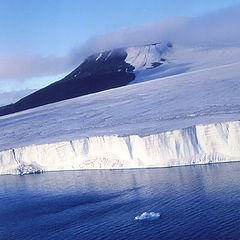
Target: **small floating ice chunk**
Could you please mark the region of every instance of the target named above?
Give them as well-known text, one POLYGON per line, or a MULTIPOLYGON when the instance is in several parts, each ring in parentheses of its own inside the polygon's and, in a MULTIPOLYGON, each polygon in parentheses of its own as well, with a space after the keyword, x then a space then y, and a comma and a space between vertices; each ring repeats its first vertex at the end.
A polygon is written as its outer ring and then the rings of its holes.
POLYGON ((147 213, 149 212, 145 212, 140 215, 135 217, 135 220, 155 220, 159 218, 161 216, 160 213, 151 212, 147 213))
POLYGON ((29 165, 21 164, 18 169, 18 174, 22 175, 35 174, 42 173, 43 171, 43 169, 41 168, 42 167, 36 164, 34 166, 33 164, 29 165))

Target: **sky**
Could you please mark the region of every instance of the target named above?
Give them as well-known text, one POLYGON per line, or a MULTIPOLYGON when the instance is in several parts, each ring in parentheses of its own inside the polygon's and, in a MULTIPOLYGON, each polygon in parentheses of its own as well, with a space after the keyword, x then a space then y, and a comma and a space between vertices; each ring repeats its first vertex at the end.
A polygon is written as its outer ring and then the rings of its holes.
MULTIPOLYGON (((4 97, 6 92, 14 94, 19 91, 23 91, 23 96, 30 89, 38 89, 60 79, 80 64, 81 60, 89 54, 111 47, 119 47, 133 44, 140 39, 139 44, 163 37, 163 32, 168 37, 177 36, 177 30, 193 26, 192 29, 204 19, 213 27, 211 14, 219 15, 215 18, 215 23, 221 21, 221 14, 228 16, 232 19, 231 25, 240 11, 240 0, 135 0, 123 0, 119 1, 111 0, 56 0, 52 1, 42 0, 0 0, 0 99, 4 97), (174 29, 169 32, 166 28, 174 29), (224 9, 228 9, 226 13, 224 9)), ((224 21, 228 21, 227 17, 224 21)))

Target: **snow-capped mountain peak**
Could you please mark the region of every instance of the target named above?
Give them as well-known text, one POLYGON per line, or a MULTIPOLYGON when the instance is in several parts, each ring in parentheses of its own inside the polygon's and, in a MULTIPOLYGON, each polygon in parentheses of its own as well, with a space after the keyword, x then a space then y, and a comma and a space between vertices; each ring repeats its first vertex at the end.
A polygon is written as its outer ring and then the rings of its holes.
POLYGON ((114 49, 94 54, 85 59, 79 66, 64 78, 56 82, 25 97, 14 104, 4 106, 0 108, 0 116, 48 104, 76 97, 98 92, 113 88, 124 86, 134 82, 133 81, 136 77, 137 72, 140 70, 146 70, 156 68, 167 62, 164 56, 173 45, 169 43, 156 43, 148 45, 114 49))
POLYGON ((167 62, 167 60, 165 57, 170 50, 173 46, 171 42, 167 41, 169 42, 161 42, 144 45, 138 46, 134 46, 123 48, 119 48, 94 54, 87 58, 90 61, 94 61, 98 64, 103 64, 108 61, 113 59, 122 57, 126 63, 130 64, 134 69, 134 71, 141 70, 150 69, 155 68, 167 62))

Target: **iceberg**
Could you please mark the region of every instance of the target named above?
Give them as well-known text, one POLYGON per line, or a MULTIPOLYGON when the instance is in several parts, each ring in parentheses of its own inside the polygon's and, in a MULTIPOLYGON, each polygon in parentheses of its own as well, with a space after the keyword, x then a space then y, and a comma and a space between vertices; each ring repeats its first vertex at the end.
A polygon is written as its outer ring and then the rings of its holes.
POLYGON ((161 216, 160 213, 151 212, 147 213, 149 212, 145 212, 140 215, 135 217, 135 220, 155 220, 159 218, 161 216))

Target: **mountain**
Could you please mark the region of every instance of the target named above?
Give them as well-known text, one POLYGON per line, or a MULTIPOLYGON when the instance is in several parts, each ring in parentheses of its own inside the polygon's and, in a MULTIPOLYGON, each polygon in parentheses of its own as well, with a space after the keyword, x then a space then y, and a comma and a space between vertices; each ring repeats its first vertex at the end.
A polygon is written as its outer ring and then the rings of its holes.
MULTIPOLYGON (((104 169, 155 167, 165 167, 233 161, 239 161, 240 157, 240 59, 240 43, 219 45, 215 43, 211 43, 204 45, 193 46, 175 44, 171 47, 164 48, 164 45, 152 45, 125 49, 124 67, 127 63, 136 68, 129 71, 135 73, 135 78, 126 86, 74 98, 0 117, 0 174, 24 174, 45 171, 88 169, 104 169), (159 67, 151 66, 155 62, 160 62, 159 59, 152 61, 157 56, 164 59, 159 67), (156 51, 152 50, 157 47, 161 49, 161 55, 155 55, 156 51)), ((95 56, 95 60, 106 57, 100 54, 95 56)))
POLYGON ((0 108, 0 116, 48 104, 84 95, 101 91, 126 85, 135 79, 135 71, 141 69, 150 69, 155 68, 165 63, 166 60, 162 57, 163 53, 173 46, 169 43, 157 43, 144 46, 127 48, 121 48, 92 55, 84 60, 77 68, 64 78, 21 99, 17 102, 0 108))

